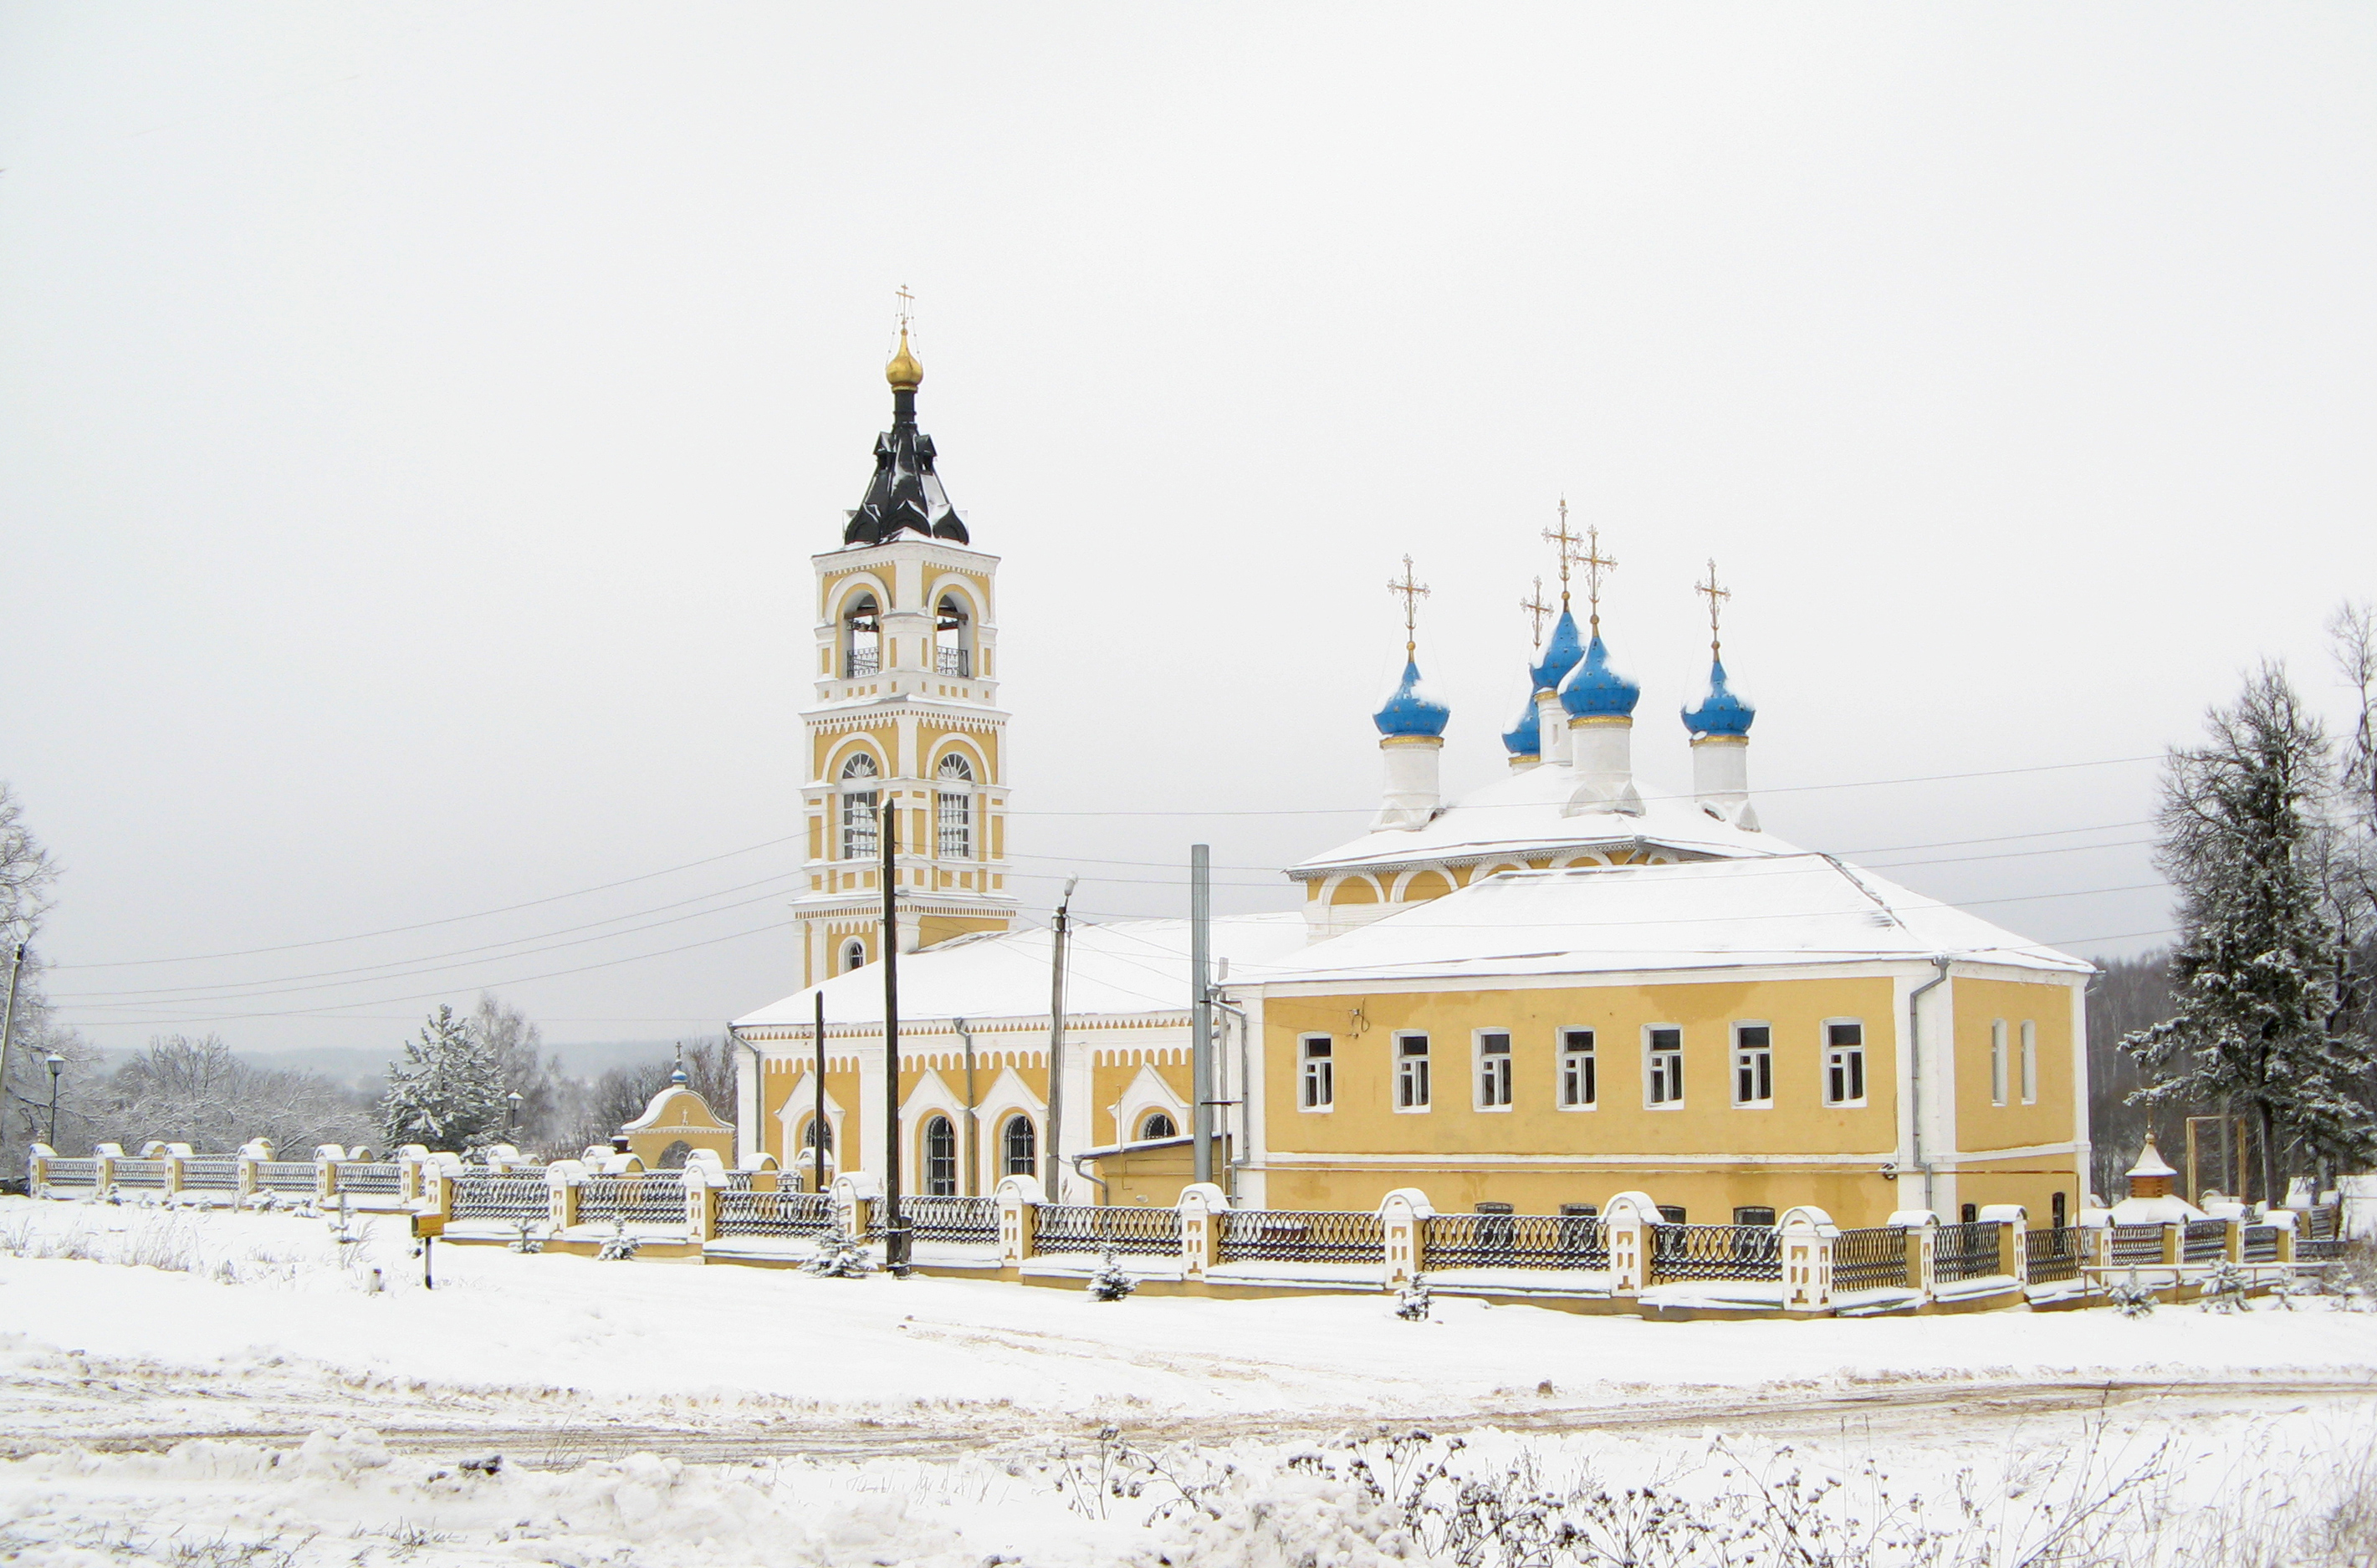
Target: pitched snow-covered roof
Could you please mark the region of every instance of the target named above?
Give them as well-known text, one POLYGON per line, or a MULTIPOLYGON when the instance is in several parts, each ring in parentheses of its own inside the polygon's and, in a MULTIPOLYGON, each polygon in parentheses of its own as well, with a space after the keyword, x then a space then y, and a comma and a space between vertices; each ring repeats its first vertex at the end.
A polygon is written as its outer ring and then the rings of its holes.
MULTIPOLYGON (((903 1018, 1046 1019, 1049 1008, 1053 932, 1039 929, 963 938, 900 956, 901 1013, 903 1018)), ((1188 1007, 1189 933, 1186 920, 1139 920, 1074 924, 1069 938, 1066 1005, 1069 1016, 1184 1013, 1188 1007)), ((735 1020, 736 1028, 806 1027, 813 1021, 813 995, 823 991, 829 1026, 880 1022, 884 1015, 883 974, 879 965, 870 965, 799 992, 735 1020)), ((1231 961, 1233 980, 1278 963, 1305 945, 1308 929, 1300 912, 1216 917, 1212 923, 1212 956, 1231 961)))
POLYGON ((2154 1134, 2150 1131, 2144 1141, 2139 1158, 2125 1174, 2131 1177, 2174 1177, 2179 1173, 2160 1156, 2154 1134))
POLYGON ((1799 852, 1750 859, 1502 873, 1317 944, 1277 967, 1248 968, 1245 979, 1310 982, 1463 976, 1593 973, 1919 958, 1944 954, 1970 960, 2071 974, 2089 974, 2094 967, 1824 855, 1799 852))
POLYGON ((1579 779, 1569 767, 1541 766, 1495 781, 1461 798, 1419 829, 1376 831, 1297 863, 1287 873, 1299 879, 1345 870, 1509 855, 1512 857, 1641 843, 1706 856, 1766 856, 1798 853, 1796 847, 1764 833, 1745 830, 1713 817, 1687 795, 1659 795, 1645 788, 1645 809, 1640 815, 1601 811, 1571 816, 1562 814, 1579 779))

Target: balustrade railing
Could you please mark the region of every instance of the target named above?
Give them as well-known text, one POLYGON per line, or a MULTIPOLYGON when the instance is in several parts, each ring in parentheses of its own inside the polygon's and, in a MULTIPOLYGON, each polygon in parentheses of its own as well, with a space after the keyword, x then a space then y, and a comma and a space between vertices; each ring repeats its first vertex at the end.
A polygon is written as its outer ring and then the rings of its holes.
POLYGON ((2156 1223, 2110 1226, 2108 1263, 2116 1267, 2158 1265, 2163 1259, 2163 1226, 2156 1223))
POLYGON ((936 672, 940 675, 965 678, 971 678, 970 650, 964 647, 943 645, 936 648, 936 672))
POLYGON ((823 1235, 833 1228, 833 1206, 830 1194, 791 1192, 758 1192, 730 1189, 720 1194, 717 1229, 720 1235, 770 1235, 774 1236, 823 1235))
POLYGON ((2027 1275, 2030 1283, 2038 1284, 2070 1281, 2078 1278, 2081 1256, 2080 1231, 2068 1227, 2028 1230, 2025 1238, 2027 1275))
POLYGON ((1834 1242, 1833 1286, 1836 1293, 1878 1289, 1908 1289, 1906 1232, 1893 1226, 1841 1230, 1834 1242))
POLYGON ((342 1163, 337 1167, 337 1185, 340 1191, 365 1196, 398 1196, 401 1193, 400 1169, 396 1163, 342 1163))
POLYGON ((2279 1254, 2279 1228, 2269 1225, 2247 1225, 2241 1229, 2241 1260, 2248 1263, 2275 1263, 2279 1254))
POLYGON ((236 1193, 238 1189, 238 1160, 228 1157, 188 1157, 182 1161, 181 1186, 185 1191, 236 1193))
POLYGON ((2181 1235, 2181 1262, 2192 1265, 2216 1262, 2226 1260, 2228 1222, 2217 1218, 2186 1222, 2181 1235))
POLYGON ((50 1158, 46 1166, 49 1185, 59 1187, 83 1186, 95 1188, 98 1181, 99 1160, 90 1158, 50 1158))
POLYGON ((1033 1250, 1042 1253, 1095 1253, 1110 1248, 1118 1253, 1149 1254, 1178 1253, 1181 1247, 1181 1219, 1177 1209, 1108 1206, 1042 1205, 1038 1209, 1033 1250))
POLYGON ((674 1170, 659 1170, 619 1176, 593 1176, 583 1181, 578 1202, 577 1218, 579 1224, 615 1222, 683 1227, 687 1220, 687 1202, 682 1174, 674 1170))
POLYGON ((501 1223, 538 1222, 546 1219, 550 1211, 549 1183, 543 1174, 505 1174, 468 1172, 452 1178, 452 1218, 458 1221, 490 1221, 501 1223))
POLYGON ((1934 1283, 1950 1284, 1998 1275, 2001 1271, 1999 1253, 2000 1227, 1996 1222, 1976 1221, 1940 1226, 1935 1238, 1934 1283))
POLYGON ((1336 1211, 1224 1211, 1217 1216, 1221 1225, 1217 1249, 1222 1261, 1288 1261, 1383 1265, 1385 1253, 1383 1223, 1377 1213, 1336 1211))
POLYGON ((1424 1221, 1421 1266, 1427 1270, 1482 1267, 1600 1270, 1608 1267, 1607 1239, 1600 1220, 1589 1217, 1487 1214, 1439 1214, 1424 1221))
POLYGON ((1772 1228, 1721 1225, 1662 1224, 1649 1228, 1654 1280, 1708 1278, 1726 1279, 1781 1279, 1780 1231, 1772 1228))
POLYGON ((900 1212, 910 1227, 911 1237, 918 1241, 995 1243, 997 1239, 998 1224, 996 1200, 986 1197, 902 1194, 900 1212))
POLYGON ((845 654, 845 678, 854 678, 878 674, 880 668, 879 652, 876 647, 852 647, 845 654))
POLYGON ((277 1193, 314 1193, 317 1187, 317 1167, 310 1161, 292 1161, 266 1160, 257 1162, 256 1183, 261 1189, 277 1193))

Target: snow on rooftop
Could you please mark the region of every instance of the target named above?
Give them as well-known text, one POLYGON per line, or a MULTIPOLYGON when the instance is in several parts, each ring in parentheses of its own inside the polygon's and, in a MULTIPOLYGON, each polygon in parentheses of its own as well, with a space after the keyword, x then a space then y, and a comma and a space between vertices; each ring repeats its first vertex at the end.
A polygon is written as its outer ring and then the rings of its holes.
POLYGON ((2089 974, 2094 967, 1826 856, 1801 852, 1751 859, 1500 873, 1310 947, 1284 964, 1249 972, 1246 978, 1306 982, 1469 975, 1562 974, 1921 958, 1940 955, 2060 973, 2089 974))
POLYGON ((1731 857, 1786 855, 1798 852, 1795 847, 1766 833, 1745 831, 1708 815, 1690 795, 1656 793, 1645 786, 1645 810, 1640 816, 1604 811, 1571 816, 1562 814, 1579 779, 1571 769, 1545 764, 1499 779, 1461 798, 1419 829, 1376 831, 1296 864, 1290 876, 1373 865, 1391 865, 1502 853, 1517 855, 1640 840, 1707 855, 1731 857))
MULTIPOLYGON (((904 1019, 1045 1019, 1049 1010, 1053 933, 1044 928, 962 939, 900 956, 901 1014, 904 1019)), ((1140 920, 1073 924, 1069 940, 1066 1005, 1069 1016, 1188 1011, 1189 989, 1189 923, 1184 920, 1140 920)), ((879 1023, 884 1016, 883 970, 871 964, 800 992, 735 1020, 737 1028, 805 1027, 812 1023, 815 993, 823 991, 828 1024, 879 1023)), ((1232 980, 1273 965, 1304 946, 1308 935, 1304 916, 1292 912, 1218 917, 1212 922, 1212 955, 1230 962, 1232 980)))
POLYGON ((2175 1177, 2178 1173, 2160 1155, 2154 1136, 2150 1133, 2145 1140, 2139 1158, 2125 1174, 2132 1177, 2175 1177))

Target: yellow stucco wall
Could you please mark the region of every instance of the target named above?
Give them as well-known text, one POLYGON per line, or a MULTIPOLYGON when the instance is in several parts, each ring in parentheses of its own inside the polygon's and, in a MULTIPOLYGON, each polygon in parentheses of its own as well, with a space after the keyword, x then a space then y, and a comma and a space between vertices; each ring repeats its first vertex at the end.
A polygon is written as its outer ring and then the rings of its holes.
POLYGON ((1953 1002, 1958 1147, 1967 1150, 2013 1147, 2069 1141, 2074 1124, 2073 1099, 2076 1083, 2072 1048, 2071 993, 2067 986, 1957 978, 1953 982, 1953 1002), (2036 1026, 2038 1063, 2037 1097, 2035 1104, 2023 1103, 2021 1064, 2022 1027, 2026 1021, 2036 1026), (1992 1101, 1992 1025, 2000 1020, 2006 1025, 2007 1103, 1999 1106, 1992 1101))

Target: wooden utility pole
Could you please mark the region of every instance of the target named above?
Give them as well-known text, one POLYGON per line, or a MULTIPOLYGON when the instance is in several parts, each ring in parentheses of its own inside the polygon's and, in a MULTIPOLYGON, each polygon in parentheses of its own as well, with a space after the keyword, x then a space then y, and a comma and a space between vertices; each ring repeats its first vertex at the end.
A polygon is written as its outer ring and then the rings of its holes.
POLYGON ((828 1135, 825 1079, 827 1061, 825 1039, 825 1006, 821 987, 814 992, 813 1044, 815 1056, 813 1123, 811 1132, 815 1192, 826 1192, 826 1140, 828 1135))
POLYGON ((1213 1115, 1215 1096, 1212 1031, 1210 925, 1211 916, 1210 846, 1198 844, 1191 847, 1190 970, 1191 1002, 1193 1180, 1200 1183, 1212 1182, 1213 1175, 1213 1115))
POLYGON ((1069 899, 1078 879, 1068 877, 1054 915, 1051 981, 1051 1031, 1048 1056, 1048 1120, 1046 1146, 1040 1161, 1044 1191, 1050 1203, 1061 1202, 1061 1174, 1060 1136, 1062 1128, 1063 1093, 1066 947, 1068 943, 1069 899))
POLYGON ((887 1268, 904 1273, 909 1262, 909 1232, 901 1204, 902 1122, 900 1102, 901 1071, 898 983, 898 932, 895 883, 896 813, 893 792, 887 789, 879 820, 879 872, 883 898, 881 940, 885 991, 885 1027, 884 1039, 886 1139, 883 1229, 887 1268))

